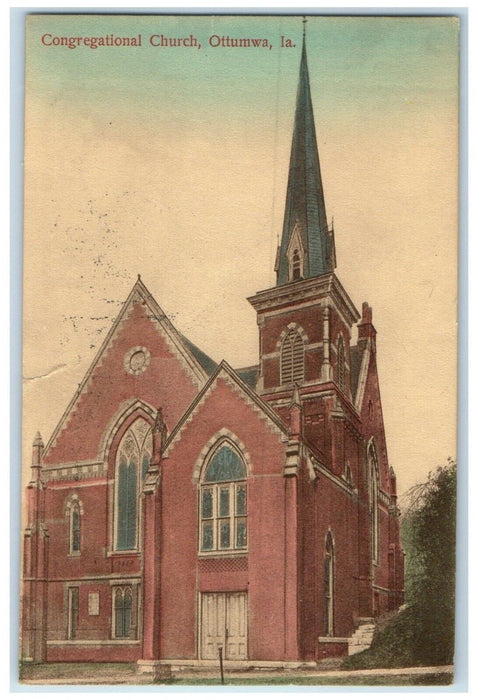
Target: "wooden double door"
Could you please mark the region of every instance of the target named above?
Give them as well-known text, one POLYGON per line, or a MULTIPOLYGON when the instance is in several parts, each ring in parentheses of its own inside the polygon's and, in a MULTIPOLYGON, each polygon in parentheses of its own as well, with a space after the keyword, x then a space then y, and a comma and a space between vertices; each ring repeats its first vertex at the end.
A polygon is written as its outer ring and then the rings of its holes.
POLYGON ((223 658, 227 660, 240 660, 247 659, 247 592, 218 592, 214 593, 201 593, 201 648, 200 653, 202 659, 219 659, 219 647, 223 648, 223 658))

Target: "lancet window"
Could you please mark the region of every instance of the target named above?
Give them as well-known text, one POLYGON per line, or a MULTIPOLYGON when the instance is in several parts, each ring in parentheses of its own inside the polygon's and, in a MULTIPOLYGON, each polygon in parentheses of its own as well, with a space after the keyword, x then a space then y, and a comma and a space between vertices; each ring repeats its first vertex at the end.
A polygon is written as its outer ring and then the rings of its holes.
POLYGON ((334 630, 334 591, 335 585, 334 576, 335 572, 334 563, 334 545, 332 535, 330 532, 327 534, 324 561, 324 634, 327 636, 333 636, 334 630))
POLYGON ((138 418, 127 431, 123 437, 118 448, 116 457, 115 502, 115 550, 133 550, 138 548, 140 520, 140 503, 141 485, 150 463, 152 452, 152 438, 150 426, 144 419, 138 418))

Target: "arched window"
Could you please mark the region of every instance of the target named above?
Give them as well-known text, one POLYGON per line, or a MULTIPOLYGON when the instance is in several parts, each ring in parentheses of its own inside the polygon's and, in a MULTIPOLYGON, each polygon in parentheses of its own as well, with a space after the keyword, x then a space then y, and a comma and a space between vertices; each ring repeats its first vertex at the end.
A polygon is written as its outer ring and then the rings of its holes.
POLYGON ((369 501, 370 523, 371 554, 373 563, 379 564, 379 512, 378 507, 379 485, 379 474, 378 461, 374 444, 372 443, 369 448, 368 460, 369 480, 369 501))
POLYGON ((200 492, 200 552, 243 550, 247 549, 247 501, 246 472, 243 460, 235 450, 227 444, 222 444, 214 453, 206 467, 201 483, 200 492))
POLYGON ((305 252, 299 223, 296 221, 288 246, 287 250, 289 281, 297 281, 303 278, 304 274, 304 262, 305 252))
POLYGON ((324 563, 324 635, 329 636, 333 636, 334 630, 334 589, 335 585, 334 576, 334 547, 332 535, 329 531, 326 540, 324 563))
POLYGON ((292 260, 292 281, 295 281, 301 279, 301 259, 300 254, 298 249, 295 249, 293 253, 292 260))
POLYGON ((339 336, 338 340, 337 353, 337 382, 340 389, 343 390, 345 389, 345 355, 344 342, 342 336, 339 336))
POLYGON ((116 458, 116 472, 115 487, 116 491, 115 512, 115 550, 132 550, 138 548, 138 537, 140 513, 139 502, 142 480, 148 470, 152 452, 152 438, 150 426, 144 419, 138 418, 128 430, 123 437, 118 448, 116 458))
POLYGON ((131 587, 128 586, 115 588, 113 592, 114 616, 114 638, 130 638, 132 625, 132 591, 131 587))
POLYGON ((72 508, 70 516, 70 553, 75 553, 80 551, 80 512, 79 505, 77 502, 72 508))
POLYGON ((82 505, 77 495, 74 494, 69 497, 66 507, 66 513, 68 532, 68 553, 71 555, 79 555, 81 552, 82 541, 81 526, 83 510, 82 505))
POLYGON ((282 342, 281 353, 281 384, 287 384, 295 382, 302 382, 304 378, 304 342, 299 332, 295 329, 290 329, 282 342))

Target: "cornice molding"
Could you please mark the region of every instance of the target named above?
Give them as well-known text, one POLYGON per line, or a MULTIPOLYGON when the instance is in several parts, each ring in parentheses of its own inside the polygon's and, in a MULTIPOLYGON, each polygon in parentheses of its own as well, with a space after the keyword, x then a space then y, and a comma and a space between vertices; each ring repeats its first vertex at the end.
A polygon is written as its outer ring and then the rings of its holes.
POLYGON ((318 301, 326 297, 331 301, 338 312, 342 313, 348 325, 354 325, 361 316, 334 272, 316 277, 308 278, 260 291, 247 299, 258 313, 271 311, 281 306, 293 304, 297 309, 314 299, 318 301))

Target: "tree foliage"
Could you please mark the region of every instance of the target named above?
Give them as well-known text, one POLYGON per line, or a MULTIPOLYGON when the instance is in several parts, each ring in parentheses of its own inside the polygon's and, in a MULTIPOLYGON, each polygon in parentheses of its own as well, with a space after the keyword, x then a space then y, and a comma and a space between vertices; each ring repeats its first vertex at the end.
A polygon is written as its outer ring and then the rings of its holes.
POLYGON ((413 648, 418 663, 442 664, 451 663, 453 659, 454 639, 456 527, 456 463, 449 459, 446 465, 436 469, 425 484, 412 488, 406 495, 402 523, 402 536, 407 559, 406 574, 406 600, 414 621, 413 648))
POLYGON ((456 463, 450 458, 446 465, 438 467, 429 474, 427 482, 414 487, 407 492, 401 501, 402 515, 402 537, 406 558, 406 605, 388 626, 375 635, 372 646, 364 652, 348 658, 344 665, 351 668, 422 666, 449 664, 453 662, 454 642, 456 519, 456 463))

